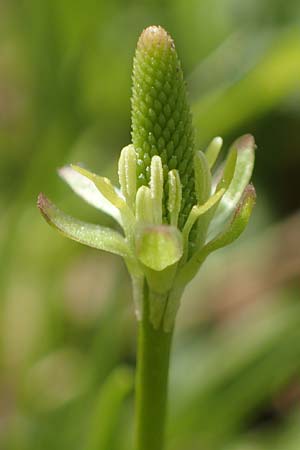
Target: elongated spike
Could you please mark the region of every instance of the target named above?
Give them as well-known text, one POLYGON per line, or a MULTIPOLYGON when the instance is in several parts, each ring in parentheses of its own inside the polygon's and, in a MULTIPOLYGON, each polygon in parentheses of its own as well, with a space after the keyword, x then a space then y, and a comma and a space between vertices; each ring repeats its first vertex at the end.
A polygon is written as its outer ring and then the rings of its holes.
POLYGON ((136 162, 136 153, 134 148, 132 144, 123 148, 120 155, 118 169, 119 181, 122 193, 126 200, 129 207, 134 211, 136 192, 136 169, 137 171, 136 162))
POLYGON ((141 222, 147 224, 153 223, 153 205, 150 188, 145 186, 141 186, 138 190, 137 192, 136 199, 136 216, 137 222, 141 222))
MULTIPOLYGON (((168 181, 167 178, 168 170, 178 169, 182 185, 182 195, 183 199, 178 221, 178 225, 181 230, 192 207, 196 202, 194 183, 194 171, 192 162, 194 153, 194 128, 187 98, 186 87, 180 62, 175 47, 174 41, 166 31, 160 26, 150 26, 144 30, 139 39, 134 60, 133 73, 132 106, 132 142, 137 153, 138 162, 137 169, 138 185, 147 185, 149 181, 149 169, 151 157, 157 155, 161 157, 165 169, 164 171, 165 185, 168 181)), ((167 199, 165 198, 163 209, 164 216, 167 209, 167 199)))
POLYGON ((170 224, 173 226, 177 226, 179 214, 180 213, 182 197, 182 188, 179 174, 177 170, 175 169, 168 172, 168 208, 170 220, 170 224))
POLYGON ((154 224, 158 224, 158 225, 162 223, 162 211, 163 189, 164 180, 163 173, 162 162, 160 156, 154 156, 151 161, 151 168, 150 187, 153 204, 153 216, 154 224))
POLYGON ((204 153, 199 151, 195 154, 194 159, 195 182, 195 186, 196 192, 198 205, 201 205, 206 202, 209 197, 211 193, 211 174, 208 161, 204 153))
POLYGON ((205 152, 205 155, 207 159, 208 163, 210 169, 212 169, 218 157, 222 147, 223 143, 223 139, 220 137, 215 137, 210 143, 207 148, 205 152))

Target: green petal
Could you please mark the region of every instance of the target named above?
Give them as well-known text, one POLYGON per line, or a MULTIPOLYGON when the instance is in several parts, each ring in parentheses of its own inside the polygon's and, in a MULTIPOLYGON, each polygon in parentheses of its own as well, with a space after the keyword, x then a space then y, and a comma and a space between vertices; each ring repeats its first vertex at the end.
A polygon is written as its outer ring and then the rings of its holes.
POLYGON ((173 169, 174 170, 169 171, 168 176, 168 206, 167 204, 169 215, 171 225, 177 227, 179 214, 181 209, 182 195, 182 188, 179 174, 177 170, 173 169))
POLYGON ((181 258, 183 249, 182 248, 182 240, 181 235, 177 228, 165 225, 158 226, 149 226, 141 227, 138 233, 136 241, 136 249, 139 260, 147 267, 155 271, 161 271, 177 262, 181 258))
POLYGON ((205 154, 199 150, 195 155, 194 158, 195 183, 197 199, 197 203, 200 205, 204 204, 208 199, 211 194, 211 190, 212 186, 211 181, 211 174, 209 164, 205 154))
POLYGON ((205 155, 207 159, 208 163, 210 169, 212 169, 218 157, 223 144, 223 139, 220 137, 215 137, 210 143, 207 148, 205 152, 205 155))
POLYGON ((55 206, 45 195, 41 193, 38 198, 38 207, 47 222, 65 236, 73 240, 88 246, 113 253, 125 257, 130 257, 130 251, 124 238, 118 233, 109 228, 103 227, 93 224, 86 223, 78 220, 64 213, 55 206))
POLYGON ((150 174, 151 172, 150 179, 150 187, 153 206, 153 217, 154 223, 158 225, 162 223, 162 210, 163 190, 164 180, 162 164, 161 158, 156 155, 151 158, 150 174))
POLYGON ((137 222, 147 224, 153 223, 153 203, 151 195, 151 191, 149 187, 143 186, 142 186, 138 189, 136 197, 136 218, 137 222))
POLYGON ((123 148, 119 159, 118 168, 119 181, 122 193, 126 201, 130 208, 134 211, 136 192, 137 191, 136 186, 136 153, 134 148, 132 144, 123 148))
POLYGON ((186 222, 182 233, 186 252, 187 250, 188 241, 190 232, 197 219, 201 217, 201 216, 205 216, 205 218, 210 217, 210 213, 218 203, 224 194, 226 189, 221 188, 202 205, 195 205, 192 209, 186 222))

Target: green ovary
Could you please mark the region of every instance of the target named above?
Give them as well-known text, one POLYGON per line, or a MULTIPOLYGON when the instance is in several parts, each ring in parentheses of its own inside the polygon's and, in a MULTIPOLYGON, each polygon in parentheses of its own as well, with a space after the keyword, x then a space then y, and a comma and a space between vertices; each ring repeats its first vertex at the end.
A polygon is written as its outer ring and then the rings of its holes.
MULTIPOLYGON (((132 141, 137 153, 138 163, 137 174, 138 186, 148 185, 150 178, 150 164, 152 156, 159 155, 162 160, 164 175, 165 194, 167 194, 167 175, 169 170, 178 169, 182 186, 182 203, 179 218, 179 226, 181 230, 192 207, 196 202, 195 196, 193 163, 194 149, 194 135, 190 110, 187 101, 186 90, 181 67, 172 38, 160 27, 152 27, 145 29, 139 40, 134 60, 133 75, 132 114, 132 141)), ((169 222, 166 207, 168 197, 164 194, 163 207, 164 222, 169 222)))

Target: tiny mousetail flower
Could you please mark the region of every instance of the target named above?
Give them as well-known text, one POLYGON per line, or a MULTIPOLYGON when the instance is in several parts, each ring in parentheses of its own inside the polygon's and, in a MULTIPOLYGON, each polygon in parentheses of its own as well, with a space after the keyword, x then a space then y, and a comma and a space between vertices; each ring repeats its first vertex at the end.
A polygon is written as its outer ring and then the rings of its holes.
POLYGON ((91 246, 118 254, 124 258, 133 282, 136 315, 139 321, 143 319, 145 306, 141 300, 146 285, 152 302, 147 309, 152 326, 156 329, 163 327, 165 331, 170 331, 174 324, 175 317, 168 317, 168 311, 178 309, 172 307, 173 290, 183 292, 185 286, 195 273, 212 242, 228 225, 251 179, 254 163, 255 142, 251 135, 245 135, 235 141, 230 148, 225 163, 217 165, 223 142, 221 137, 215 137, 204 151, 196 150, 194 139, 195 134, 181 65, 172 38, 161 26, 150 26, 144 30, 139 38, 133 63, 132 112, 132 142, 121 150, 118 166, 119 188, 114 186, 109 179, 91 172, 79 165, 70 165, 59 169, 59 174, 75 193, 91 205, 112 216, 121 228, 123 234, 110 229, 78 221, 63 213, 41 194, 38 205, 45 219, 65 236, 91 246))
POLYGON ((162 328, 168 333, 174 325, 175 316, 168 317, 169 311, 178 310, 172 306, 173 291, 182 292, 186 284, 200 267, 203 256, 230 222, 250 181, 254 165, 255 142, 251 135, 245 135, 235 141, 230 148, 225 163, 217 165, 223 142, 221 137, 214 138, 204 151, 196 150, 194 139, 195 134, 181 65, 172 38, 161 26, 150 26, 144 30, 138 41, 133 65, 132 110, 132 142, 121 150, 118 166, 119 188, 113 185, 110 180, 78 165, 65 166, 59 170, 59 174, 75 193, 91 205, 112 216, 121 228, 122 234, 111 229, 78 221, 65 214, 56 207, 42 194, 39 198, 38 205, 45 219, 61 233, 72 239, 90 246, 121 255, 124 259, 133 281, 137 320, 142 320, 145 313, 145 306, 141 300, 146 286, 152 299, 147 308, 149 319, 154 329, 162 328))
POLYGON ((80 221, 62 212, 43 194, 39 195, 38 206, 45 220, 64 236, 88 246, 113 253, 123 258, 132 280, 134 307, 139 329, 138 338, 136 413, 136 450, 163 450, 167 399, 168 371, 172 335, 179 306, 185 288, 211 253, 235 241, 247 226, 255 203, 256 195, 251 180, 254 165, 256 145, 252 136, 247 134, 237 139, 230 147, 224 162, 220 162, 223 139, 215 136, 205 149, 196 148, 194 139, 195 133, 181 65, 173 40, 161 26, 150 26, 143 31, 138 41, 133 64, 133 74, 131 128, 132 142, 121 150, 118 166, 119 187, 113 185, 109 179, 91 172, 79 165, 70 165, 59 169, 59 174, 75 193, 92 206, 111 216, 115 220, 118 230, 80 221))

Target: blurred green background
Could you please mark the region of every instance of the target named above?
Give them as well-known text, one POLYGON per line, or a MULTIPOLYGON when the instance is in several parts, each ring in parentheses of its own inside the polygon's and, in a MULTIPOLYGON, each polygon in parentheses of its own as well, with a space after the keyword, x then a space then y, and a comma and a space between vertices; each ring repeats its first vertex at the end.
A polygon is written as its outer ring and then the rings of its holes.
POLYGON ((85 220, 110 225, 110 219, 82 203, 57 176, 56 169, 69 162, 82 162, 100 174, 115 177, 119 152, 130 140, 130 92, 132 60, 138 35, 146 25, 161 24, 173 35, 185 70, 197 131, 198 148, 203 149, 214 135, 224 136, 225 149, 236 136, 248 132, 255 135, 258 148, 254 180, 258 194, 257 206, 249 228, 237 244, 213 256, 187 290, 180 311, 172 358, 170 416, 168 431, 168 450, 299 450, 300 446, 300 129, 300 6, 299 0, 167 0, 163 1, 39 0, 0 0, 0 7, 0 317, 0 450, 132 450, 133 398, 133 379, 135 360, 135 328, 129 280, 121 260, 63 239, 44 223, 35 206, 37 194, 42 190, 67 212, 85 220))

